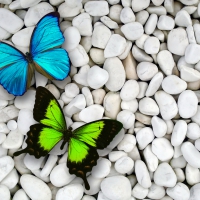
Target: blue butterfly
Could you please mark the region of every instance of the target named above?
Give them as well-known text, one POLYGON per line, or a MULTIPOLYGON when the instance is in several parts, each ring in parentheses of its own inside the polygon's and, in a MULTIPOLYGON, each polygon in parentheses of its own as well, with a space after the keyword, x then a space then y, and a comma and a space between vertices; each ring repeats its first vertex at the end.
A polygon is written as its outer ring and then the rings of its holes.
POLYGON ((65 50, 61 48, 57 48, 64 42, 64 38, 62 33, 59 27, 59 18, 60 16, 58 12, 53 12, 46 15, 39 21, 34 30, 31 38, 29 51, 25 54, 18 50, 12 46, 3 42, 0 42, 0 84, 10 93, 16 96, 23 95, 30 86, 33 75, 35 70, 50 79, 62 80, 66 78, 69 72, 70 68, 70 63, 69 59, 68 54, 65 50))

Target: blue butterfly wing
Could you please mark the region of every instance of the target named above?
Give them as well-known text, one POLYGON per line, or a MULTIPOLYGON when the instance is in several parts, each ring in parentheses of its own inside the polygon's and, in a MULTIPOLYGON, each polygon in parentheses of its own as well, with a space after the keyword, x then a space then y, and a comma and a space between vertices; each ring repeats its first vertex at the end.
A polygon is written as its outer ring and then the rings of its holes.
POLYGON ((10 93, 16 96, 23 95, 25 92, 27 88, 27 79, 29 71, 28 68, 28 63, 26 59, 24 54, 16 49, 10 45, 2 42, 0 42, 0 84, 10 93))
POLYGON ((59 26, 59 17, 60 17, 58 12, 54 12, 46 15, 39 21, 36 27, 33 32, 31 40, 30 51, 32 55, 34 61, 36 65, 36 69, 41 73, 51 79, 63 80, 68 75, 70 66, 69 56, 65 50, 57 47, 61 46, 64 41, 64 38, 59 26))

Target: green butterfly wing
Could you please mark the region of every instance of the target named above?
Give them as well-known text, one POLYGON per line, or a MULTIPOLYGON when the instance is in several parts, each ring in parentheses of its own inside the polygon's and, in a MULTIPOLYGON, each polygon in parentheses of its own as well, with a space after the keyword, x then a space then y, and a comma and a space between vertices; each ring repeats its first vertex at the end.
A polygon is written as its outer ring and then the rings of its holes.
POLYGON ((51 150, 59 141, 63 139, 64 135, 63 134, 66 130, 66 124, 65 119, 59 104, 55 97, 45 88, 43 87, 38 87, 36 91, 36 98, 34 107, 33 114, 35 120, 41 123, 42 124, 36 124, 31 126, 30 129, 31 130, 27 133, 27 137, 28 136, 26 140, 27 146, 26 148, 20 151, 14 153, 14 156, 17 156, 23 153, 28 153, 35 156, 36 158, 40 158, 42 156, 46 156, 51 150))
POLYGON ((74 174, 83 179, 85 184, 85 188, 88 189, 90 188, 86 178, 86 173, 91 171, 93 166, 95 166, 99 157, 99 156, 96 149, 102 149, 109 145, 115 136, 120 131, 123 126, 121 123, 115 120, 105 119, 101 120, 100 120, 89 123, 82 126, 73 131, 72 136, 69 141, 67 165, 71 174, 74 174))

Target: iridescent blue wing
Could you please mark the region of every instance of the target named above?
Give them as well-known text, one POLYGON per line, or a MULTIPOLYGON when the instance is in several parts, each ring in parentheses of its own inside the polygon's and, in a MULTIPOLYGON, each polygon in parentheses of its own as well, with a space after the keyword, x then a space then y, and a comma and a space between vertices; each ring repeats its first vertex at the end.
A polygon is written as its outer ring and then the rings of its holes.
POLYGON ((58 12, 53 12, 44 16, 38 23, 36 27, 33 32, 31 40, 30 51, 32 55, 34 61, 36 65, 36 69, 42 74, 46 76, 50 79, 64 80, 63 79, 67 76, 69 72, 70 64, 69 58, 67 53, 64 49, 58 48, 57 47, 61 46, 64 41, 64 38, 59 26, 59 17, 60 17, 58 12))
POLYGON ((0 42, 0 84, 10 93, 16 96, 23 95, 25 92, 31 80, 32 76, 32 72, 31 67, 30 68, 24 54, 15 48, 10 45, 3 42, 0 42), (30 80, 26 79, 30 78, 30 80))

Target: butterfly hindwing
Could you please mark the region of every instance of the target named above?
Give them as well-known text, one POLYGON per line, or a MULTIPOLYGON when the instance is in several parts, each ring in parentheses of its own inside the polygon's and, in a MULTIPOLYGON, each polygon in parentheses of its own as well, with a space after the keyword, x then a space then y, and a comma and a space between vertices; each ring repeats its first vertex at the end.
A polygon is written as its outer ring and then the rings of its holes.
POLYGON ((30 82, 33 75, 32 70, 29 70, 29 65, 26 59, 24 54, 15 48, 10 45, 3 42, 0 42, 0 84, 10 93, 17 96, 19 95, 23 95, 25 92, 30 82), (30 81, 28 81, 28 76, 30 79, 30 81))
POLYGON ((99 120, 88 123, 76 129, 73 133, 73 137, 74 137, 98 149, 102 149, 108 146, 113 139, 123 127, 122 123, 118 121, 110 119, 101 119, 103 120, 99 120))
POLYGON ((23 153, 30 153, 28 154, 33 155, 37 158, 39 158, 47 155, 58 142, 63 139, 63 134, 60 132, 47 126, 40 124, 35 124, 30 127, 30 131, 27 134, 27 140, 26 138, 27 147, 24 149, 20 151, 14 153, 14 156, 17 156, 23 153))
POLYGON ((95 148, 81 141, 74 138, 71 138, 69 142, 68 153, 67 165, 69 169, 70 174, 74 174, 79 177, 83 179, 85 184, 85 187, 88 191, 90 187, 86 178, 86 173, 91 171, 93 166, 95 166, 99 157, 99 156, 95 148))
POLYGON ((36 26, 36 27, 33 32, 30 44, 30 51, 31 53, 36 66, 37 71, 44 75, 45 76, 50 79, 62 80, 67 77, 70 67, 70 63, 68 54, 64 49, 58 48, 64 41, 64 38, 59 26, 59 17, 60 17, 58 12, 53 12, 46 15, 40 20, 36 26))
POLYGON ((39 122, 56 130, 64 133, 67 128, 65 118, 61 108, 58 102, 51 92, 49 92, 46 88, 42 87, 38 87, 36 91, 36 97, 35 104, 33 112, 34 119, 39 122))

